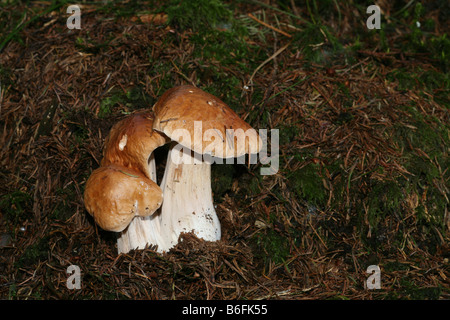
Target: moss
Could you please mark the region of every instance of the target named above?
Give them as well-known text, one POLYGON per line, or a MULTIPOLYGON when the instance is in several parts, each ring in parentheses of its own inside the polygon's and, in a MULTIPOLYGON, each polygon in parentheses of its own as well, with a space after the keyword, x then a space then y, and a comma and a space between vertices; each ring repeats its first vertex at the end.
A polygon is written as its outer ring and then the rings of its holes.
POLYGON ((320 170, 320 166, 313 163, 309 163, 309 164, 299 169, 292 173, 289 177, 289 182, 298 197, 303 200, 310 204, 322 206, 324 205, 327 198, 327 194, 322 180, 323 179, 320 170))
MULTIPOLYGON (((165 91, 173 87, 174 79, 173 71, 174 65, 178 65, 176 58, 173 59, 175 60, 156 59, 152 57, 150 53, 148 53, 149 57, 149 62, 152 66, 147 75, 149 78, 153 78, 158 77, 159 79, 158 88, 155 94, 158 97, 162 95, 165 91)), ((166 39, 163 41, 171 41, 166 39)), ((162 44, 163 47, 167 44, 162 44)))
POLYGON ((295 33, 293 40, 297 47, 302 53, 305 60, 316 63, 327 65, 332 65, 336 58, 340 57, 340 58, 351 55, 351 50, 345 50, 341 43, 328 28, 327 26, 320 24, 309 24, 300 32, 295 33))
MULTIPOLYGON (((169 23, 173 27, 183 30, 193 30, 189 35, 189 42, 194 45, 193 58, 198 59, 198 65, 195 69, 198 79, 198 83, 204 84, 204 90, 221 98, 235 110, 239 109, 242 90, 242 82, 240 78, 236 77, 236 73, 230 73, 230 67, 237 69, 239 73, 244 74, 251 73, 255 68, 254 64, 267 58, 264 51, 257 54, 253 51, 254 45, 249 44, 246 40, 248 36, 248 31, 243 21, 235 18, 229 6, 217 0, 212 1, 200 0, 192 1, 172 1, 167 8, 169 23)), ((193 67, 187 66, 188 73, 193 67)), ((177 66, 181 69, 185 66, 177 66)))
MULTIPOLYGON (((338 90, 341 94, 343 94, 347 101, 353 101, 353 97, 350 91, 350 89, 344 84, 339 82, 337 83, 336 83, 338 90)), ((351 102, 347 102, 347 103, 350 107, 352 104, 351 102)))
POLYGON ((100 118, 105 118, 115 113, 116 113, 118 107, 124 108, 122 112, 126 113, 152 104, 154 99, 145 93, 144 89, 138 86, 129 88, 125 93, 119 90, 114 92, 110 95, 106 97, 100 102, 100 106, 98 116, 100 118))
POLYGON ((61 7, 65 5, 66 1, 55 1, 50 5, 46 6, 45 10, 41 10, 33 8, 35 6, 31 6, 26 10, 12 10, 12 15, 10 10, 3 12, 3 7, 7 8, 9 5, 15 6, 15 3, 8 3, 3 0, 0 4, 0 21, 0 30, 3 30, 0 34, 0 53, 5 48, 9 41, 16 41, 23 45, 24 45, 20 34, 22 30, 28 26, 31 26, 35 23, 41 23, 45 19, 44 17, 53 11, 57 11, 61 7), (28 20, 27 17, 31 17, 28 20))
POLYGON ((151 8, 155 7, 155 1, 145 1, 150 2, 143 6, 142 2, 137 0, 132 0, 124 2, 117 0, 111 0, 113 1, 103 2, 102 5, 97 10, 102 13, 104 13, 111 17, 118 19, 122 17, 129 17, 133 16, 138 12, 140 12, 147 7, 147 8, 151 8))
POLYGON ((32 208, 32 196, 25 192, 18 190, 11 193, 4 195, 0 198, 0 211, 4 214, 6 219, 13 225, 17 225, 21 222, 28 218, 32 208))
POLYGON ((244 39, 234 32, 230 31, 224 31, 212 29, 207 32, 194 34, 190 39, 199 49, 194 52, 194 56, 201 58, 207 61, 215 60, 224 65, 236 65, 245 72, 250 72, 246 62, 248 60, 251 47, 244 41, 244 39))
POLYGON ((408 152, 418 148, 422 150, 432 158, 436 156, 442 156, 446 150, 445 146, 449 144, 449 140, 448 133, 449 125, 445 123, 442 123, 437 119, 431 116, 425 116, 419 112, 416 106, 412 105, 400 107, 408 113, 410 126, 408 126, 394 124, 394 130, 393 134, 396 142, 400 144, 400 147, 405 148, 408 152))
POLYGON ((358 187, 353 185, 349 184, 349 174, 344 168, 342 159, 337 159, 331 163, 326 166, 325 170, 327 170, 330 178, 330 183, 332 186, 332 200, 330 205, 332 209, 341 210, 347 207, 347 203, 346 199, 347 193, 347 188, 351 188, 353 194, 353 189, 358 189, 358 187))
POLYGON ((433 95, 435 101, 440 102, 448 102, 448 93, 450 89, 450 76, 446 73, 441 72, 434 70, 423 70, 419 67, 415 68, 409 69, 402 69, 402 68, 394 70, 387 74, 387 78, 389 81, 398 83, 398 89, 403 91, 414 90, 419 92, 425 91, 433 95))
POLYGON ((406 263, 402 263, 398 261, 388 261, 383 267, 383 269, 384 271, 389 273, 397 271, 406 271, 410 270, 410 265, 406 263))
POLYGON ((391 81, 392 82, 396 81, 398 84, 398 89, 403 91, 406 90, 410 90, 417 87, 417 77, 408 72, 404 72, 404 71, 400 69, 396 69, 387 74, 387 80, 391 81))
POLYGON ((70 131, 71 129, 74 144, 70 146, 70 152, 72 156, 73 152, 78 152, 76 146, 80 146, 83 145, 88 138, 89 137, 89 133, 87 127, 83 124, 75 122, 70 122, 69 125, 70 131))
MULTIPOLYGON (((262 111, 261 108, 254 108, 253 112, 250 112, 246 121, 250 124, 256 124, 258 125, 253 127, 265 128, 269 128, 267 116, 267 112, 262 111)), ((253 90, 251 97, 251 100, 250 105, 260 105, 263 100, 264 102, 264 94, 265 88, 258 86, 254 86, 252 90, 253 90)))
POLYGON ((99 118, 104 118, 112 114, 116 105, 122 101, 123 97, 120 93, 116 93, 112 95, 104 98, 100 103, 100 107, 99 112, 98 114, 99 118))
POLYGON ((441 287, 420 287, 415 284, 411 279, 404 277, 399 280, 400 287, 399 294, 400 298, 415 300, 434 300, 439 299, 442 291, 441 287))
MULTIPOLYGON (((392 4, 390 18, 386 19, 381 14, 381 29, 368 30, 364 27, 356 30, 356 34, 360 36, 361 47, 369 50, 377 46, 381 51, 388 52, 398 51, 404 53, 409 53, 411 57, 417 54, 425 54, 431 59, 427 60, 444 74, 448 74, 449 63, 450 41, 446 33, 436 35, 435 31, 436 23, 436 11, 438 15, 443 15, 442 22, 438 24, 444 26, 446 19, 447 6, 444 1, 426 2, 416 1, 411 5, 400 5, 400 2, 392 4), (399 29, 404 30, 399 36, 399 29), (394 37, 395 41, 388 41, 394 37)), ((355 5, 363 15, 365 11, 368 5, 359 3, 355 5)), ((387 59, 382 62, 388 65, 391 61, 387 59)))
POLYGON ((229 7, 229 6, 218 0, 192 0, 188 1, 182 0, 172 0, 168 5, 166 9, 169 24, 182 30, 189 29, 193 30, 195 32, 202 32, 207 29, 220 28, 232 28, 234 23, 233 14, 229 7))
POLYGON ((269 229, 262 233, 257 234, 253 241, 256 248, 255 252, 257 258, 261 258, 264 262, 265 265, 267 265, 272 261, 277 264, 283 263, 288 257, 290 252, 289 247, 289 242, 287 238, 281 235, 273 229, 269 229))
POLYGON ((260 183, 262 179, 262 176, 258 175, 253 175, 249 177, 249 181, 247 185, 248 195, 250 196, 257 195, 261 193, 261 189, 260 183))
MULTIPOLYGON (((402 216, 401 203, 404 197, 400 185, 395 181, 373 181, 373 185, 367 196, 367 202, 368 214, 367 218, 370 226, 373 230, 373 232, 377 232, 378 226, 388 216, 402 216)), ((365 214, 363 208, 361 208, 360 214, 365 214)))
POLYGON ((428 6, 428 10, 421 2, 417 2, 414 6, 411 6, 410 20, 409 31, 405 36, 405 41, 397 41, 396 45, 401 46, 402 52, 427 53, 434 60, 434 64, 440 68, 444 73, 448 73, 449 63, 448 55, 450 51, 450 40, 446 34, 435 36, 432 28, 434 25, 430 19, 426 19, 424 18, 430 11, 435 9, 428 6))
POLYGON ((438 60, 443 71, 448 77, 449 64, 450 56, 449 58, 450 52, 450 39, 448 38, 448 34, 443 34, 443 35, 431 37, 428 43, 427 47, 431 54, 433 58, 438 60))
POLYGON ((395 124, 392 128, 392 138, 403 152, 402 157, 398 160, 409 173, 385 181, 371 180, 365 182, 370 188, 361 191, 352 189, 361 199, 358 206, 358 215, 359 223, 362 227, 361 234, 368 233, 363 229, 370 227, 372 235, 371 244, 377 245, 386 238, 383 230, 390 230, 389 225, 401 220, 406 216, 414 217, 415 229, 403 230, 402 224, 392 240, 402 242, 405 235, 414 232, 418 234, 417 242, 420 247, 426 247, 431 252, 442 242, 440 233, 445 233, 445 224, 444 217, 448 204, 446 199, 444 182, 448 179, 448 173, 441 169, 450 166, 446 147, 449 143, 448 126, 431 116, 420 113, 414 105, 400 107, 405 114, 402 123, 395 124), (414 193, 419 201, 414 208, 410 207, 404 198, 414 193))
MULTIPOLYGON (((70 218, 74 214, 74 210, 72 206, 75 198, 76 200, 76 193, 75 186, 72 184, 64 188, 60 188, 55 191, 55 193, 58 199, 58 202, 53 210, 49 216, 50 219, 55 220, 62 220, 64 221, 70 218)), ((88 178, 89 173, 86 173, 86 179, 88 178)))
POLYGON ((407 126, 394 125, 394 137, 399 146, 405 150, 405 168, 414 175, 409 177, 409 181, 414 184, 431 185, 434 179, 440 178, 440 171, 435 162, 442 168, 448 168, 449 162, 446 146, 450 144, 448 133, 449 126, 432 117, 420 114, 414 106, 405 107, 411 116, 410 122, 411 126, 407 126), (424 152, 428 157, 420 155, 415 151, 419 149, 424 152))
MULTIPOLYGON (((439 72, 432 70, 427 70, 419 77, 423 82, 424 89, 433 94, 433 99, 438 103, 444 106, 450 106, 449 94, 450 90, 450 76, 448 72, 439 72)), ((450 47, 447 49, 450 50, 450 47)))
POLYGON ((222 70, 213 66, 209 67, 211 68, 203 69, 199 74, 199 82, 209 84, 202 88, 205 91, 219 98, 225 102, 228 106, 236 112, 239 112, 242 108, 242 102, 240 101, 241 87, 241 81, 232 74, 228 74, 222 70))
POLYGON ((278 129, 283 133, 279 138, 279 144, 280 146, 284 146, 289 144, 295 141, 300 135, 301 130, 298 124, 293 125, 291 124, 288 125, 282 124, 276 129, 278 129))
POLYGON ((26 248, 24 252, 15 264, 18 269, 24 266, 28 266, 36 264, 40 261, 46 259, 48 255, 49 250, 48 237, 41 237, 43 238, 38 238, 36 242, 30 245, 26 248))
POLYGON ((17 287, 15 283, 13 283, 9 286, 8 293, 8 298, 9 300, 18 299, 18 296, 17 287))

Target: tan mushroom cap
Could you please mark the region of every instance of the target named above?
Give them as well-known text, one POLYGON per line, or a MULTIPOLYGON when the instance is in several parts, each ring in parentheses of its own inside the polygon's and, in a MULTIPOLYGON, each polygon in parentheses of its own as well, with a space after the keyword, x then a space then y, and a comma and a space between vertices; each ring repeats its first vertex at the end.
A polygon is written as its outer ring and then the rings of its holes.
POLYGON ((149 112, 141 112, 131 115, 118 122, 112 127, 108 136, 105 142, 104 152, 101 166, 106 166, 110 164, 115 164, 141 171, 149 178, 151 177, 149 172, 148 161, 150 154, 158 147, 168 142, 166 137, 157 132, 152 130, 153 124, 153 115, 149 112))
POLYGON ((163 198, 163 193, 158 185, 138 171, 116 165, 102 166, 93 171, 86 184, 84 195, 84 200, 87 211, 93 216, 96 223, 104 230, 119 232, 124 230, 135 216, 140 216, 144 217, 152 214, 161 206, 163 198))
POLYGON ((153 107, 155 118, 153 124, 153 129, 162 132, 185 147, 202 154, 209 153, 213 150, 212 155, 221 158, 239 157, 247 153, 258 153, 262 146, 261 139, 256 131, 236 114, 231 108, 218 98, 198 88, 188 85, 171 88, 164 93, 153 107), (179 133, 184 130, 189 134, 188 139, 180 137, 179 133), (201 132, 195 132, 196 127, 201 122, 201 132))

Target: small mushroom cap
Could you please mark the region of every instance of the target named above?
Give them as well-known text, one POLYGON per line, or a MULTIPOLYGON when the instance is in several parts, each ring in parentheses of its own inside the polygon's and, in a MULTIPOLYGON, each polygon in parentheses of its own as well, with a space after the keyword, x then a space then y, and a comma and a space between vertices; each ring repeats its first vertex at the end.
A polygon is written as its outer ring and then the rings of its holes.
POLYGON ((153 115, 149 112, 141 112, 131 115, 118 122, 112 127, 108 136, 106 139, 101 166, 106 166, 111 164, 115 164, 141 171, 149 178, 151 177, 148 165, 148 160, 154 149, 168 142, 166 137, 157 132, 152 130, 153 124, 153 115))
POLYGON ((163 198, 163 193, 158 185, 138 171, 116 165, 102 166, 93 171, 86 184, 84 195, 84 201, 87 211, 93 216, 96 223, 104 230, 119 232, 124 230, 135 216, 148 216, 152 214, 161 206, 163 198))
POLYGON ((261 139, 256 131, 236 114, 231 108, 218 98, 198 88, 189 85, 185 85, 172 88, 165 92, 153 107, 155 118, 153 122, 153 129, 162 132, 170 138, 183 146, 200 154, 209 153, 216 157, 225 158, 238 157, 248 153, 258 153, 262 146, 261 139))

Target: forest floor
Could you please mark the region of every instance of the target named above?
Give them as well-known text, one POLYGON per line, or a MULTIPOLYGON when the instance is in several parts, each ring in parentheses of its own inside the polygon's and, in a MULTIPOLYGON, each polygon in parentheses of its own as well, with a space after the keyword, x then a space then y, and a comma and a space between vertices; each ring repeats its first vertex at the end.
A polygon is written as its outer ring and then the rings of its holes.
MULTIPOLYGON (((369 29, 366 23, 373 13, 365 11, 374 1, 241 1, 229 2, 199 0, 191 1, 137 1, 85 2, 81 3, 81 29, 69 29, 66 23, 69 17, 66 1, 0 2, 0 240, 0 299, 411 299, 450 299, 449 126, 449 72, 450 40, 448 35, 449 3, 445 1, 376 1, 381 8, 379 28, 369 29), (148 248, 117 255, 116 234, 99 229, 84 208, 83 195, 86 180, 101 161, 103 143, 112 125, 132 112, 150 108, 166 89, 183 84, 192 84, 220 98, 255 129, 277 129, 279 134, 279 169, 272 175, 260 175, 261 163, 212 165, 212 186, 223 233, 222 241, 210 243, 187 234, 179 245, 163 256, 148 248), (77 265, 81 271, 81 288, 73 291, 67 287, 68 266, 77 265), (368 266, 379 266, 381 289, 367 288, 368 266)), ((156 150, 159 174, 163 170, 167 147, 156 150)))

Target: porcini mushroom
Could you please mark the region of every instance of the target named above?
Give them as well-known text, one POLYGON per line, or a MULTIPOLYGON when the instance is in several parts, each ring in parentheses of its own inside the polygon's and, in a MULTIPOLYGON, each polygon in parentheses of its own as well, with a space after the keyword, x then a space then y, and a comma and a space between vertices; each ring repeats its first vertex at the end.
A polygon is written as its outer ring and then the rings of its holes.
POLYGON ((108 231, 121 232, 129 225, 133 218, 137 216, 146 217, 154 213, 161 205, 163 196, 160 187, 154 182, 146 177, 141 173, 135 170, 116 165, 109 165, 100 167, 93 171, 86 184, 84 196, 84 200, 87 211, 93 216, 96 223, 103 229, 108 231))
POLYGON ((257 132, 222 101, 216 97, 202 90, 192 86, 187 85, 173 88, 166 91, 153 107, 155 118, 153 124, 153 129, 163 133, 172 140, 162 181, 160 186, 163 192, 164 201, 161 207, 160 224, 162 241, 163 245, 160 249, 165 252, 178 243, 180 234, 192 232, 198 237, 208 241, 216 241, 221 239, 221 233, 220 222, 216 213, 213 202, 211 186, 211 169, 212 157, 221 158, 233 158, 259 152, 262 145, 260 138, 257 132))
POLYGON ((103 156, 101 163, 102 167, 109 164, 116 164, 135 169, 140 171, 150 179, 156 181, 156 172, 153 151, 158 147, 166 143, 168 139, 157 132, 153 131, 153 115, 149 112, 138 112, 127 117, 116 123, 111 129, 108 136, 105 141, 103 156))
POLYGON ((168 139, 152 129, 153 117, 150 112, 140 112, 129 116, 114 125, 106 139, 100 168, 93 172, 86 185, 84 196, 86 208, 100 226, 107 230, 120 232, 118 239, 118 253, 125 253, 133 249, 143 248, 148 245, 158 244, 159 231, 155 229, 160 222, 152 214, 162 203, 162 191, 156 184, 156 168, 153 153, 154 149, 166 143, 168 139), (123 221, 114 228, 108 225, 115 220, 123 221))

